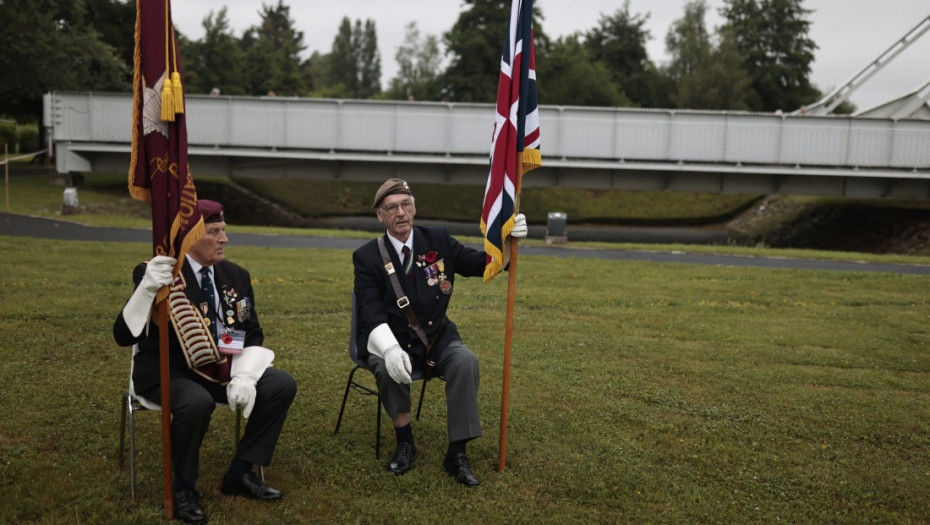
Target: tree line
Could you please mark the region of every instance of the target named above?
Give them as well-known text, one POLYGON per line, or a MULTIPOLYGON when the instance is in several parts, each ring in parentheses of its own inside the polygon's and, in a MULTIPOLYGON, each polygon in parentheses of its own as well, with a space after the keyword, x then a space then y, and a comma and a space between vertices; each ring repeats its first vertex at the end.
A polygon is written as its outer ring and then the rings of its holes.
MULTIPOLYGON (((602 14, 593 28, 552 39, 546 33, 545 15, 537 5, 533 15, 539 103, 550 105, 792 111, 821 98, 821 91, 809 81, 816 44, 809 36, 811 11, 804 7, 804 0, 726 0, 720 11, 724 24, 711 30, 706 26, 706 0, 690 0, 664 36, 669 61, 659 64, 648 56, 646 44, 652 37, 646 26, 650 13, 633 13, 628 0, 611 14, 602 14)), ((178 32, 186 92, 252 96, 275 94, 286 96, 472 102, 493 102, 496 97, 500 54, 510 7, 510 0, 462 0, 464 6, 455 24, 441 35, 425 34, 413 23, 406 25, 404 42, 394 51, 399 73, 383 85, 375 20, 343 18, 328 53, 315 50, 304 59, 305 43, 284 0, 274 4, 262 4, 256 23, 237 36, 230 26, 225 7, 203 18, 204 36, 195 41, 178 32)), ((0 114, 19 119, 33 119, 41 114, 41 95, 54 90, 131 91, 135 0, 3 0, 0 4, 0 66, 5 75, 0 87, 0 114)), ((848 104, 839 111, 853 111, 848 104)))

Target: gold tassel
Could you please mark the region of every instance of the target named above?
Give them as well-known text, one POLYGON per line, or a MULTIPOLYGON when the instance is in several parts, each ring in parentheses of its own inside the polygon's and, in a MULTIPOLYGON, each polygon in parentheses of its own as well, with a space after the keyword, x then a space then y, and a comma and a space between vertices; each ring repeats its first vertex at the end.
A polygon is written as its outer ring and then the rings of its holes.
POLYGON ((170 79, 166 76, 161 94, 161 120, 168 122, 173 122, 175 119, 174 103, 173 96, 172 83, 170 79))
POLYGON ((174 104, 173 108, 175 113, 184 113, 183 87, 181 83, 181 79, 179 73, 176 71, 172 73, 172 83, 174 104))

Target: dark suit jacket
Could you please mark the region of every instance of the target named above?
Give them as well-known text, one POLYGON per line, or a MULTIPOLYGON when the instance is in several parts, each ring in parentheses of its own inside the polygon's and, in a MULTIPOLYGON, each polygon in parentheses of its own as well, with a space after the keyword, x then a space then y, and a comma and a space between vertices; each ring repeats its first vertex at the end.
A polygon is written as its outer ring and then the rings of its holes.
MULTIPOLYGON (((245 346, 262 345, 264 340, 263 333, 255 308, 255 301, 249 273, 243 268, 231 262, 224 260, 214 266, 214 279, 220 301, 222 311, 217 313, 223 317, 225 326, 229 329, 243 330, 246 334, 245 346), (248 318, 240 320, 235 317, 235 302, 242 302, 244 298, 248 298, 250 309, 248 318), (227 312, 230 308, 233 312, 234 323, 229 324, 227 320, 227 312)), ((135 356, 133 376, 136 391, 142 393, 160 383, 159 368, 159 327, 153 322, 149 325, 148 333, 144 330, 138 338, 132 336, 121 311, 115 322, 113 330, 116 342, 121 346, 131 346, 138 343, 139 351, 135 356)), ((185 377, 197 380, 204 380, 201 376, 189 369, 174 329, 169 327, 169 365, 171 377, 185 377)), ((189 263, 185 260, 182 270, 186 284, 185 293, 196 308, 206 301, 197 277, 194 273, 189 263)), ((135 286, 139 285, 145 273, 146 263, 142 263, 134 269, 133 276, 135 286)))
MULTIPOLYGON (((429 340, 433 339, 442 325, 452 294, 443 293, 438 285, 429 286, 424 268, 438 261, 442 261, 445 276, 454 291, 455 273, 466 277, 483 276, 486 260, 485 253, 465 246, 452 237, 445 228, 414 227, 414 268, 415 282, 411 283, 404 275, 396 252, 385 234, 386 247, 395 268, 400 270, 399 278, 417 317, 429 340), (435 261, 427 261, 427 256, 435 261), (418 261, 425 266, 417 266, 418 261)), ((410 353, 413 366, 417 369, 423 369, 425 362, 425 348, 396 302, 397 298, 387 276, 375 239, 354 251, 353 258, 355 273, 354 290, 358 307, 358 329, 357 340, 359 357, 366 358, 368 337, 372 330, 382 323, 387 323, 403 349, 410 353)), ((453 340, 460 340, 460 336, 454 323, 447 321, 442 336, 433 349, 433 359, 438 360, 444 348, 453 340)))

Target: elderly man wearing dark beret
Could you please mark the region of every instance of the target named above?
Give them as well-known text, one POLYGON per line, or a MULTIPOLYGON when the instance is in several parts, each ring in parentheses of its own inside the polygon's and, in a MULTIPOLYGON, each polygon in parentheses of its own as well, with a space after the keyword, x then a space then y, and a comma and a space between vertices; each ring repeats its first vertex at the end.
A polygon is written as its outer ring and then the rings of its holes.
POLYGON ((208 519, 200 504, 196 484, 199 473, 199 451, 217 403, 228 404, 233 411, 239 408, 248 420, 241 440, 230 452, 233 458, 221 481, 221 493, 265 501, 280 501, 282 493, 266 485, 254 474, 253 465, 269 465, 289 408, 296 394, 296 382, 288 372, 270 367, 275 354, 263 346, 264 336, 257 314, 250 275, 245 269, 225 259, 226 224, 222 206, 215 201, 198 200, 197 209, 204 221, 204 234, 189 250, 178 278, 172 277, 175 258, 159 256, 137 266, 133 272, 134 292, 116 319, 113 330, 116 342, 122 346, 137 345, 132 377, 136 394, 157 405, 161 399, 159 367, 159 331, 164 328, 152 321, 152 304, 159 287, 170 286, 170 294, 163 304, 169 305, 169 349, 171 432, 175 517, 189 523, 207 523, 208 519))
MULTIPOLYGON (((396 475, 403 475, 413 467, 416 451, 411 423, 410 373, 421 372, 427 379, 434 375, 444 379, 447 402, 448 449, 443 462, 443 469, 458 482, 469 487, 479 486, 479 481, 472 471, 466 453, 466 443, 482 435, 477 398, 479 368, 476 356, 462 341, 455 324, 445 316, 453 292, 455 276, 475 277, 484 275, 486 254, 459 243, 444 227, 414 227, 416 211, 414 196, 407 182, 392 177, 376 191, 373 205, 378 220, 386 226, 386 235, 365 244, 353 253, 358 326, 357 341, 359 353, 375 376, 383 404, 392 420, 397 440, 397 448, 387 468, 396 475)), ((523 215, 517 215, 511 235, 518 238, 526 235, 526 223, 523 215)))

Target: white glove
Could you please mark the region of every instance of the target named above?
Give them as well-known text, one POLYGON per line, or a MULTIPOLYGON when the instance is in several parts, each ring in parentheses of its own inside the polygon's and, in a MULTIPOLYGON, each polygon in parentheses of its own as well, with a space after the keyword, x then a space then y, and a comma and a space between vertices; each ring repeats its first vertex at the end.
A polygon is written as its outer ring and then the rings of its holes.
POLYGON ((172 274, 176 259, 168 256, 156 256, 147 263, 144 276, 123 309, 123 317, 133 336, 138 338, 150 317, 152 304, 157 292, 161 287, 171 284, 173 280, 172 274))
POLYGON ((139 287, 144 288, 151 293, 153 297, 161 287, 171 284, 173 280, 173 269, 177 261, 175 258, 164 256, 156 256, 147 263, 145 273, 139 287))
POLYGON ((256 395, 256 383, 240 377, 233 377, 227 385, 227 396, 230 410, 235 412, 237 408, 243 407, 243 416, 248 419, 254 406, 256 395))
POLYGON ((227 387, 227 397, 230 410, 235 412, 237 408, 242 408, 244 417, 248 419, 254 407, 256 396, 256 384, 264 372, 271 364, 274 358, 274 352, 269 349, 259 346, 250 346, 244 348, 241 354, 233 355, 230 370, 231 380, 227 387))
POLYGON ((409 356, 406 352, 402 350, 394 335, 386 323, 381 323, 369 334, 367 348, 369 352, 382 358, 385 362, 386 368, 391 378, 397 383, 408 384, 412 382, 410 375, 412 368, 409 356))
POLYGON ((521 238, 525 238, 528 230, 525 215, 523 214, 519 214, 514 217, 514 225, 510 234, 512 237, 521 238))

